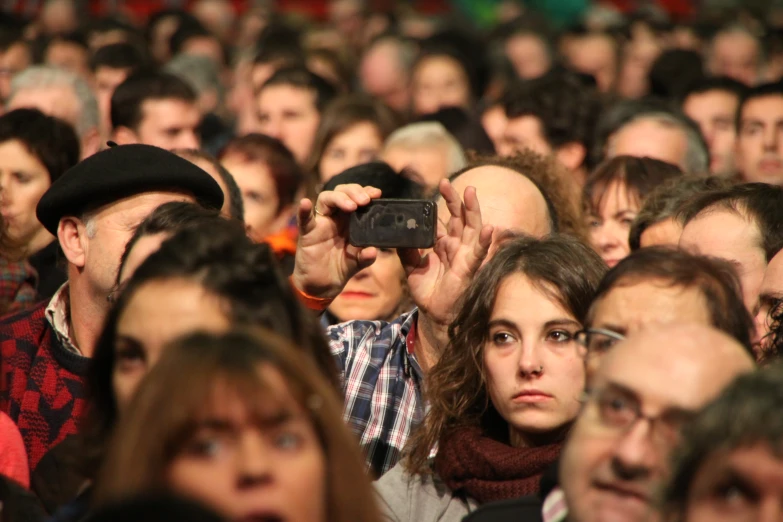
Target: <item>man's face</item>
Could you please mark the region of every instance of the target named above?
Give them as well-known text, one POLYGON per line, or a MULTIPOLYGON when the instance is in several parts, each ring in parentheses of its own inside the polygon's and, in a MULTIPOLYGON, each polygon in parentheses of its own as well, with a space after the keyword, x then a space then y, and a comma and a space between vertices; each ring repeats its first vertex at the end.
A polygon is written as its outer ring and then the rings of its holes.
POLYGON ((16 43, 11 46, 5 51, 0 53, 0 101, 5 102, 10 94, 10 86, 11 78, 16 74, 27 68, 31 62, 31 57, 29 47, 24 43, 16 43))
POLYGON ((728 76, 751 87, 759 83, 761 52, 758 41, 748 34, 741 32, 731 32, 718 35, 713 41, 712 54, 708 62, 710 73, 715 76, 728 76))
POLYGON ((138 142, 163 148, 168 150, 175 149, 198 149, 200 145, 197 129, 201 119, 201 115, 194 104, 186 101, 175 99, 164 99, 156 100, 152 99, 142 102, 142 119, 136 131, 138 142))
POLYGON ((737 167, 746 182, 762 182, 780 185, 783 184, 783 159, 781 155, 783 151, 783 95, 770 95, 749 99, 743 106, 740 118, 736 151, 737 167))
POLYGON ((680 129, 663 125, 657 121, 646 119, 642 119, 622 127, 610 139, 610 157, 625 155, 637 157, 649 157, 677 165, 684 170, 687 170, 686 158, 687 146, 687 137, 680 129))
POLYGON ((257 99, 260 125, 261 132, 281 140, 291 151, 300 164, 304 164, 310 154, 314 137, 320 120, 320 114, 316 106, 315 94, 310 90, 289 85, 274 85, 263 88, 257 99))
POLYGON ((691 94, 685 101, 682 108, 685 113, 698 124, 710 150, 710 171, 717 175, 730 175, 734 169, 734 154, 736 139, 735 117, 739 101, 736 95, 728 91, 716 90, 706 91, 706 92, 691 94))
POLYGON ((760 287, 766 268, 766 256, 763 249, 759 231, 756 225, 736 212, 725 210, 716 210, 706 209, 685 225, 679 243, 680 248, 693 254, 719 258, 727 261, 735 267, 742 286, 743 301, 751 315, 756 310, 760 287))
POLYGON ((89 58, 89 53, 87 49, 77 44, 65 41, 55 41, 47 47, 45 58, 45 64, 55 66, 70 71, 86 79, 90 79, 89 58))
POLYGON ((362 86, 365 92, 381 100, 394 110, 403 113, 409 109, 411 96, 409 84, 408 71, 403 70, 399 57, 400 52, 395 43, 379 44, 369 50, 362 60, 360 67, 359 74, 362 86))
POLYGON ((93 291, 98 294, 108 296, 112 290, 116 279, 121 257, 129 240, 140 223, 155 209, 162 204, 173 201, 183 201, 196 202, 193 198, 187 195, 170 192, 150 192, 129 197, 102 207, 93 217, 94 236, 87 236, 84 248, 85 253, 83 270, 93 291))
POLYGON ((774 522, 780 520, 780 507, 783 503, 783 463, 776 449, 772 450, 766 442, 759 442, 753 445, 739 447, 725 454, 714 454, 705 460, 694 476, 686 502, 684 521, 691 522, 774 522))
POLYGON ((101 114, 104 129, 111 130, 111 118, 110 114, 111 106, 111 98, 116 88, 129 76, 130 69, 119 69, 103 66, 97 68, 94 74, 94 81, 96 96, 101 114))
MULTIPOLYGON (((492 257, 498 246, 497 239, 507 232, 520 233, 535 237, 542 237, 552 232, 549 213, 546 201, 540 191, 528 178, 507 168, 494 166, 482 166, 470 170, 457 177, 452 184, 454 188, 462 197, 466 188, 471 186, 476 189, 481 211, 483 223, 494 226, 493 241, 488 257, 492 257)), ((450 215, 442 197, 438 203, 438 219, 445 224, 450 215)))
POLYGON ((737 375, 753 368, 753 361, 736 342, 710 329, 689 325, 637 334, 618 345, 605 358, 590 384, 589 398, 573 427, 561 457, 560 476, 569 511, 569 522, 638 522, 658 520, 655 510, 656 492, 669 473, 669 454, 678 442, 681 425, 714 396, 737 375))
POLYGON ((500 156, 512 156, 525 150, 529 149, 541 155, 548 156, 553 152, 552 148, 543 136, 543 130, 541 122, 536 116, 526 115, 510 119, 508 119, 502 141, 498 150, 500 156))

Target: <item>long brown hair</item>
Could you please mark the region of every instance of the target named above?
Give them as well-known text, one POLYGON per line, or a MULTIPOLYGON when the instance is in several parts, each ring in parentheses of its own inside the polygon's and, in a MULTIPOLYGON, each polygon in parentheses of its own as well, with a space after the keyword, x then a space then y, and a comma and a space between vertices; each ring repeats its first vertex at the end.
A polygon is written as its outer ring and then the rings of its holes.
POLYGON ((163 353, 159 361, 144 379, 118 426, 97 483, 93 500, 97 506, 137 493, 166 488, 166 470, 192 432, 207 405, 214 403, 216 389, 227 390, 242 401, 251 412, 262 415, 280 397, 259 371, 259 366, 269 366, 281 374, 294 401, 307 413, 320 442, 326 464, 327 513, 329 522, 376 522, 379 516, 357 444, 342 421, 340 402, 335 391, 310 361, 300 355, 281 338, 270 331, 258 330, 237 330, 221 335, 193 334, 172 343, 163 353))
POLYGON ((524 237, 508 240, 479 272, 463 295, 457 316, 449 327, 449 344, 428 374, 426 390, 430 408, 421 427, 410 441, 405 466, 411 473, 430 473, 428 459, 431 449, 456 429, 478 425, 491 435, 508 432, 506 422, 496 412, 489 399, 483 353, 489 334, 489 323, 499 287, 507 277, 519 273, 525 275, 533 284, 574 315, 580 323, 584 322, 595 291, 606 270, 601 258, 589 247, 575 238, 564 235, 554 235, 541 240, 524 237))

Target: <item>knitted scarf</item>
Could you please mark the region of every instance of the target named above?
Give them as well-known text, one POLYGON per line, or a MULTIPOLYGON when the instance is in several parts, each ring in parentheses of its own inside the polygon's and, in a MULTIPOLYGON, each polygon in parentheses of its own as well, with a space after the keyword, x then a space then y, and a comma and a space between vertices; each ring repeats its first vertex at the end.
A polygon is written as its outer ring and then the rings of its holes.
POLYGON ((434 463, 435 471, 452 492, 463 492, 481 504, 495 501, 515 498, 538 493, 541 474, 557 459, 562 446, 561 442, 535 448, 516 448, 483 435, 479 427, 459 429, 441 442, 434 463))

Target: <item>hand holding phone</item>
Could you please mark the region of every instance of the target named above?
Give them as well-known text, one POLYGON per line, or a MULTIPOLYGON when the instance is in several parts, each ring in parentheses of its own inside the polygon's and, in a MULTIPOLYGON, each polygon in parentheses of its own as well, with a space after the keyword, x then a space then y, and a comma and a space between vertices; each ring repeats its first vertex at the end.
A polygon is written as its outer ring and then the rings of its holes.
POLYGON ((437 208, 434 202, 427 200, 399 199, 378 199, 365 206, 360 207, 351 214, 349 225, 349 244, 359 247, 404 248, 424 249, 432 247, 435 242, 437 226, 437 208))

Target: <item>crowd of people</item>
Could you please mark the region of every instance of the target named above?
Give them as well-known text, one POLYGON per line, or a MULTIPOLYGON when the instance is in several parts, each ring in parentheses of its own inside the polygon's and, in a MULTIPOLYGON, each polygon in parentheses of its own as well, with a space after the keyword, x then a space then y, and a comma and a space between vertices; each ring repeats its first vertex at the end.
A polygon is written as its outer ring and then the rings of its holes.
POLYGON ((632 13, 608 3, 589 4, 567 23, 527 2, 499 2, 490 25, 452 15, 429 16, 400 5, 383 11, 362 0, 330 0, 325 21, 284 15, 262 3, 239 14, 229 0, 193 0, 185 10, 163 10, 144 20, 87 17, 73 0, 47 0, 33 19, 0 17, 0 521, 419 522, 678 522, 783 520, 783 365, 783 60, 783 38, 773 6, 705 2, 687 20, 649 2, 632 13), (437 232, 431 249, 359 247, 349 241, 351 216, 372 202, 385 199, 427 200, 437 208, 437 232))

